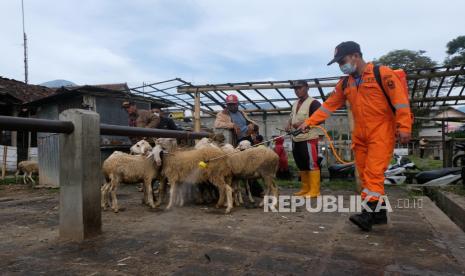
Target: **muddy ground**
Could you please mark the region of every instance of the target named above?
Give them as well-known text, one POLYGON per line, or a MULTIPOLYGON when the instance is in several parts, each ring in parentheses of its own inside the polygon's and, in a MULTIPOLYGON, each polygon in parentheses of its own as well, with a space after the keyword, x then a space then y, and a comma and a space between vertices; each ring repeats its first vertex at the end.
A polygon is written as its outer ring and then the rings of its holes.
MULTIPOLYGON (((423 208, 395 208, 388 225, 376 227, 371 233, 361 232, 348 222, 348 213, 310 213, 304 210, 294 213, 264 213, 262 209, 234 208, 231 215, 224 215, 222 211, 206 205, 191 205, 169 211, 152 211, 140 204, 142 194, 133 186, 123 186, 119 191, 119 202, 126 210, 117 214, 108 211, 103 213, 103 235, 81 243, 66 242, 58 240, 58 190, 32 189, 22 185, 0 185, 0 266, 2 275, 171 275, 387 275, 465 275, 465 234, 458 228, 427 198, 423 198, 423 208)), ((392 203, 401 198, 411 198, 403 189, 391 188, 389 192, 392 203)), ((323 190, 323 194, 338 194, 351 195, 350 191, 323 190)), ((290 194, 293 189, 282 189, 281 194, 290 194)))

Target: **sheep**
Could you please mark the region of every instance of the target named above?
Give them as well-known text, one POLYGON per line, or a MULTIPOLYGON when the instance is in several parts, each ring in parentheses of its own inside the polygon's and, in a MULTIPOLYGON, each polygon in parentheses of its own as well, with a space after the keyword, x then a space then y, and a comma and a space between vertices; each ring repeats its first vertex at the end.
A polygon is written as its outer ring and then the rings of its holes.
POLYGON ((251 148, 252 148, 252 146, 251 142, 247 140, 244 140, 240 142, 236 148, 240 150, 245 150, 251 148))
MULTIPOLYGON (((145 140, 140 140, 132 146, 131 146, 130 150, 130 154, 137 155, 137 154, 142 155, 147 155, 152 150, 152 146, 145 140)), ((138 189, 139 192, 143 192, 143 184, 139 184, 137 189, 138 189)))
MULTIPOLYGON (((197 197, 197 203, 204 202, 210 202, 216 198, 217 192, 215 186, 210 183, 203 183, 196 186, 197 187, 192 186, 187 188, 191 188, 195 191, 189 191, 189 192, 199 196, 197 197)), ((186 150, 190 148, 178 148, 177 146, 176 139, 172 138, 158 138, 155 143, 156 145, 160 145, 164 152, 172 152, 176 150, 186 150)), ((167 184, 166 178, 161 174, 160 184, 157 192, 158 196, 156 202, 156 206, 159 207, 163 203, 166 192, 166 188, 167 184)), ((199 149, 204 147, 208 147, 212 146, 209 138, 202 138, 195 145, 194 149, 199 149)), ((178 197, 176 194, 175 199, 182 199, 182 197, 178 197)))
POLYGON ((39 169, 38 166, 38 162, 36 161, 29 160, 27 161, 22 161, 18 163, 17 170, 15 174, 15 179, 17 184, 18 175, 19 177, 20 172, 23 172, 23 183, 27 185, 28 180, 30 180, 34 186, 35 182, 33 178, 32 179, 32 174, 34 173, 38 174, 39 169))
MULTIPOLYGON (((226 197, 226 208, 225 213, 230 213, 232 208, 232 189, 229 183, 231 182, 231 171, 228 166, 228 164, 224 158, 213 159, 224 155, 223 151, 216 147, 207 146, 199 149, 183 150, 178 150, 167 154, 162 156, 163 149, 160 145, 156 145, 152 151, 156 164, 162 167, 161 173, 166 177, 170 186, 170 197, 168 205, 165 209, 169 210, 172 208, 180 183, 197 184, 208 181, 217 187, 221 196, 218 201, 217 208, 221 207, 224 202, 224 197, 226 197), (208 162, 207 168, 199 168, 199 162, 208 162)), ((183 200, 181 197, 180 205, 183 206, 183 200)))
POLYGON ((216 146, 212 144, 210 139, 205 137, 201 139, 196 143, 194 147, 195 149, 199 149, 207 147, 211 147, 215 146, 216 148, 216 146))
POLYGON ((151 152, 152 150, 152 146, 145 140, 140 140, 130 148, 130 153, 133 154, 140 154, 145 155, 151 152))
POLYGON ((155 142, 156 145, 160 145, 163 149, 164 150, 170 152, 175 150, 178 148, 177 141, 175 138, 157 138, 155 142))
POLYGON ((111 197, 111 208, 116 214, 119 210, 117 202, 116 191, 120 182, 131 183, 135 183, 144 182, 144 195, 143 202, 152 208, 156 207, 153 200, 151 181, 159 174, 158 168, 154 164, 153 158, 143 155, 132 155, 120 152, 115 152, 103 162, 102 169, 105 178, 105 182, 101 189, 101 205, 103 209, 106 209, 110 195, 111 197))
MULTIPOLYGON (((233 180, 232 184, 234 199, 237 205, 243 204, 242 196, 240 190, 239 180, 241 179, 245 180, 246 191, 250 202, 254 202, 248 182, 249 179, 255 179, 262 178, 266 187, 265 196, 271 193, 275 196, 278 196, 278 190, 275 181, 275 175, 278 168, 279 158, 274 151, 264 146, 253 147, 249 141, 245 140, 240 142, 236 149, 231 144, 224 144, 220 149, 227 155, 223 158, 227 159, 233 175, 233 180)), ((197 148, 216 147, 216 143, 204 137, 196 146, 197 148)), ((263 200, 259 205, 263 207, 263 200)))
MULTIPOLYGON (((228 155, 228 163, 231 169, 233 176, 233 187, 237 188, 238 192, 238 199, 239 203, 242 203, 242 196, 241 198, 238 182, 237 184, 238 179, 246 179, 244 180, 262 178, 264 182, 266 190, 265 191, 265 195, 269 195, 271 191, 273 196, 278 197, 278 189, 275 182, 275 177, 279 162, 279 157, 274 151, 264 146, 252 147, 249 141, 241 141, 236 149, 231 150, 231 147, 225 145, 224 150, 229 153, 235 152, 232 154, 228 155)), ((250 192, 250 188, 246 180, 246 189, 250 201, 254 202, 253 198, 250 192)), ((263 207, 263 200, 259 205, 263 207)))

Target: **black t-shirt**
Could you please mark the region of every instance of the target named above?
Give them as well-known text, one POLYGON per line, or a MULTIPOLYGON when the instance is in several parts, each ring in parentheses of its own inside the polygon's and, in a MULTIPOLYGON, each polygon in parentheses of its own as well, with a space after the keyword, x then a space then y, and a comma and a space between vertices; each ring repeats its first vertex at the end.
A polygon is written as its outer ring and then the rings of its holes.
POLYGON ((170 118, 166 117, 160 117, 160 123, 158 127, 156 128, 161 129, 178 130, 178 128, 174 121, 170 118))

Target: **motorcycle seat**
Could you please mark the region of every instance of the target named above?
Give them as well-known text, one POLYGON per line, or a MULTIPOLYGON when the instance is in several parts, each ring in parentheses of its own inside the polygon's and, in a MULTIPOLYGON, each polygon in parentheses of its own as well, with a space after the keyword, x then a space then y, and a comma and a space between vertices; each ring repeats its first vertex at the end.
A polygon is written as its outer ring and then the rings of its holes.
POLYGON ((455 174, 460 172, 462 168, 442 168, 444 169, 440 169, 434 170, 421 172, 416 175, 415 177, 417 181, 418 184, 423 184, 434 179, 436 179, 444 176, 450 174, 455 174))

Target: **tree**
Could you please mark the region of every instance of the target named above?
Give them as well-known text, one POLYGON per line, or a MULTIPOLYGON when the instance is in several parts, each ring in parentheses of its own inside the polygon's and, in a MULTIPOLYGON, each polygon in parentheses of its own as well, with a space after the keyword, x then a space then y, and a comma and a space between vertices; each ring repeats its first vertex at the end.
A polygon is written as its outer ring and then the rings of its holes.
POLYGON ((465 64, 465 36, 458 36, 458 37, 450 41, 446 44, 447 49, 446 53, 448 54, 444 62, 445 65, 460 65, 465 64))
MULTIPOLYGON (((395 69, 402 69, 406 71, 414 71, 419 69, 435 67, 438 64, 429 57, 425 55, 426 51, 422 50, 416 51, 404 49, 402 50, 394 50, 382 56, 377 60, 374 61, 375 64, 385 65, 395 69)), ((418 105, 412 105, 412 110, 417 117, 427 116, 431 111, 431 107, 429 103, 427 103, 422 106, 418 105)), ((426 87, 426 80, 422 79, 417 81, 414 97, 419 98, 423 97, 423 92, 426 87)), ((422 122, 415 120, 412 131, 414 136, 418 136, 419 133, 422 127, 422 122)), ((409 81, 409 88, 412 89, 414 85, 414 81, 409 81)), ((433 92, 431 89, 427 92, 427 96, 431 96, 433 92)), ((437 80, 433 80, 430 85, 433 85, 437 80)))
POLYGON ((394 69, 402 69, 408 71, 416 69, 435 67, 438 64, 429 57, 425 55, 426 51, 423 50, 415 51, 404 49, 402 50, 394 50, 382 56, 377 60, 375 58, 374 63, 379 64, 386 65, 394 69))

